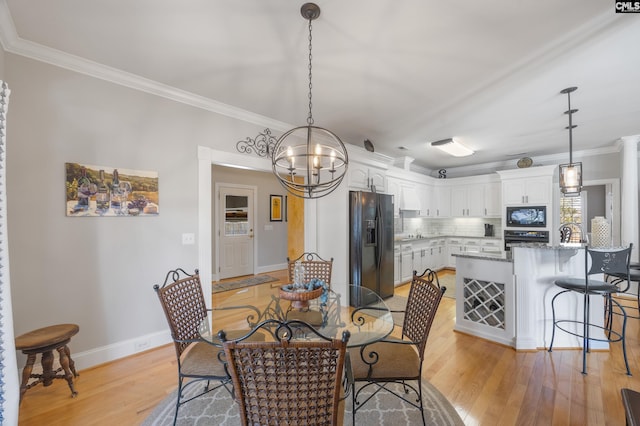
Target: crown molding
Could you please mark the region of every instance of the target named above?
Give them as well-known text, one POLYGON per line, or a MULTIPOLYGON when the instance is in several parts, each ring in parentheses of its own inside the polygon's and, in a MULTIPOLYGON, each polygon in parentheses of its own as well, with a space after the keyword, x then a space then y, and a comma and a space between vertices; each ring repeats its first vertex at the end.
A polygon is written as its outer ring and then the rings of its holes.
POLYGON ((5 0, 0 0, 0 41, 5 51, 76 72, 116 84, 205 110, 274 130, 285 131, 295 126, 271 118, 229 105, 133 74, 48 47, 22 39, 18 36, 7 5, 5 0))
MULTIPOLYGON (((446 168, 448 177, 459 177, 475 175, 488 174, 501 170, 515 169, 517 159, 513 158, 494 162, 482 163, 464 166, 446 168)), ((593 149, 576 151, 573 152, 573 159, 578 161, 588 157, 592 157, 615 153, 619 153, 622 148, 622 140, 616 140, 612 145, 593 149)), ((532 158, 534 165, 547 165, 558 164, 568 162, 568 152, 564 153, 534 156, 529 156, 532 158)), ((426 174, 431 177, 437 174, 437 170, 432 170, 417 166, 412 165, 410 170, 420 173, 426 174)))

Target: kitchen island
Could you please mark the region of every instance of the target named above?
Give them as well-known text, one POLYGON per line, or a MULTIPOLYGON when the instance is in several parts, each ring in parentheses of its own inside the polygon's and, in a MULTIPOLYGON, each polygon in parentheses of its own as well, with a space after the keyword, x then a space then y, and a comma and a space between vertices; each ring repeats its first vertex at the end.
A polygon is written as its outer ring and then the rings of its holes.
POLYGON ((487 339, 510 346, 514 346, 515 326, 515 292, 514 287, 513 264, 508 253, 502 252, 498 254, 475 253, 469 254, 455 254, 456 262, 456 321, 455 330, 487 339))
MULTIPOLYGON (((584 276, 584 251, 583 247, 550 246, 535 244, 517 244, 511 247, 511 255, 506 254, 489 256, 481 254, 469 255, 461 254, 456 256, 456 330, 507 345, 519 350, 537 350, 547 348, 551 339, 552 327, 551 298, 561 290, 554 285, 554 280, 562 276, 584 276)), ((562 313, 564 319, 582 319, 582 296, 570 292, 557 300, 557 312, 562 313)), ((555 348, 581 348, 581 339, 561 331, 556 333, 555 348)), ((601 296, 593 296, 590 316, 593 323, 603 325, 604 303, 601 296)), ((592 349, 607 349, 608 343, 594 341, 592 349)))

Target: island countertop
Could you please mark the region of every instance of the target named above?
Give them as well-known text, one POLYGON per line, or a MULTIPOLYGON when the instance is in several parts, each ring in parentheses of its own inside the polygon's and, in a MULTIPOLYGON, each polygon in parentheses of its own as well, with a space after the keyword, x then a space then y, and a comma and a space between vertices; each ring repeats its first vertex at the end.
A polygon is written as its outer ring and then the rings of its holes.
POLYGON ((470 252, 468 253, 453 253, 450 255, 457 257, 474 259, 491 260, 503 262, 513 262, 510 252, 470 252))

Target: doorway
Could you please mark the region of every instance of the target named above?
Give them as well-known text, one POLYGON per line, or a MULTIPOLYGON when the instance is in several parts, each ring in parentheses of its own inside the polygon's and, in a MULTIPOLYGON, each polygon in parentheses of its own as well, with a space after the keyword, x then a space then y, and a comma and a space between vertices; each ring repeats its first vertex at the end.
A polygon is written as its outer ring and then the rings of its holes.
POLYGON ((221 279, 254 274, 254 209, 256 193, 256 187, 222 183, 216 185, 217 198, 219 202, 216 214, 217 221, 219 248, 219 274, 221 279))

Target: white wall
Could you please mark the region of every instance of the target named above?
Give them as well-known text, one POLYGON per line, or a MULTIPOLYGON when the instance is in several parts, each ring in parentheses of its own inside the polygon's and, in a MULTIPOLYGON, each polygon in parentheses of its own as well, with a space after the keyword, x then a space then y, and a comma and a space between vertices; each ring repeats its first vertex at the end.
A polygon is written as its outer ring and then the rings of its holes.
POLYGON ((5 54, 5 76, 12 90, 7 139, 8 150, 7 183, 9 238, 15 335, 46 325, 67 322, 79 324, 80 332, 70 343, 79 369, 132 353, 135 349, 169 340, 166 323, 152 286, 163 280, 168 270, 177 267, 193 270, 198 266, 198 244, 186 246, 181 245, 181 233, 198 231, 198 145, 214 147, 219 150, 235 150, 235 142, 263 129, 246 123, 11 54, 5 54), (77 218, 65 216, 65 161, 155 171, 159 174, 160 215, 156 217, 77 218))

